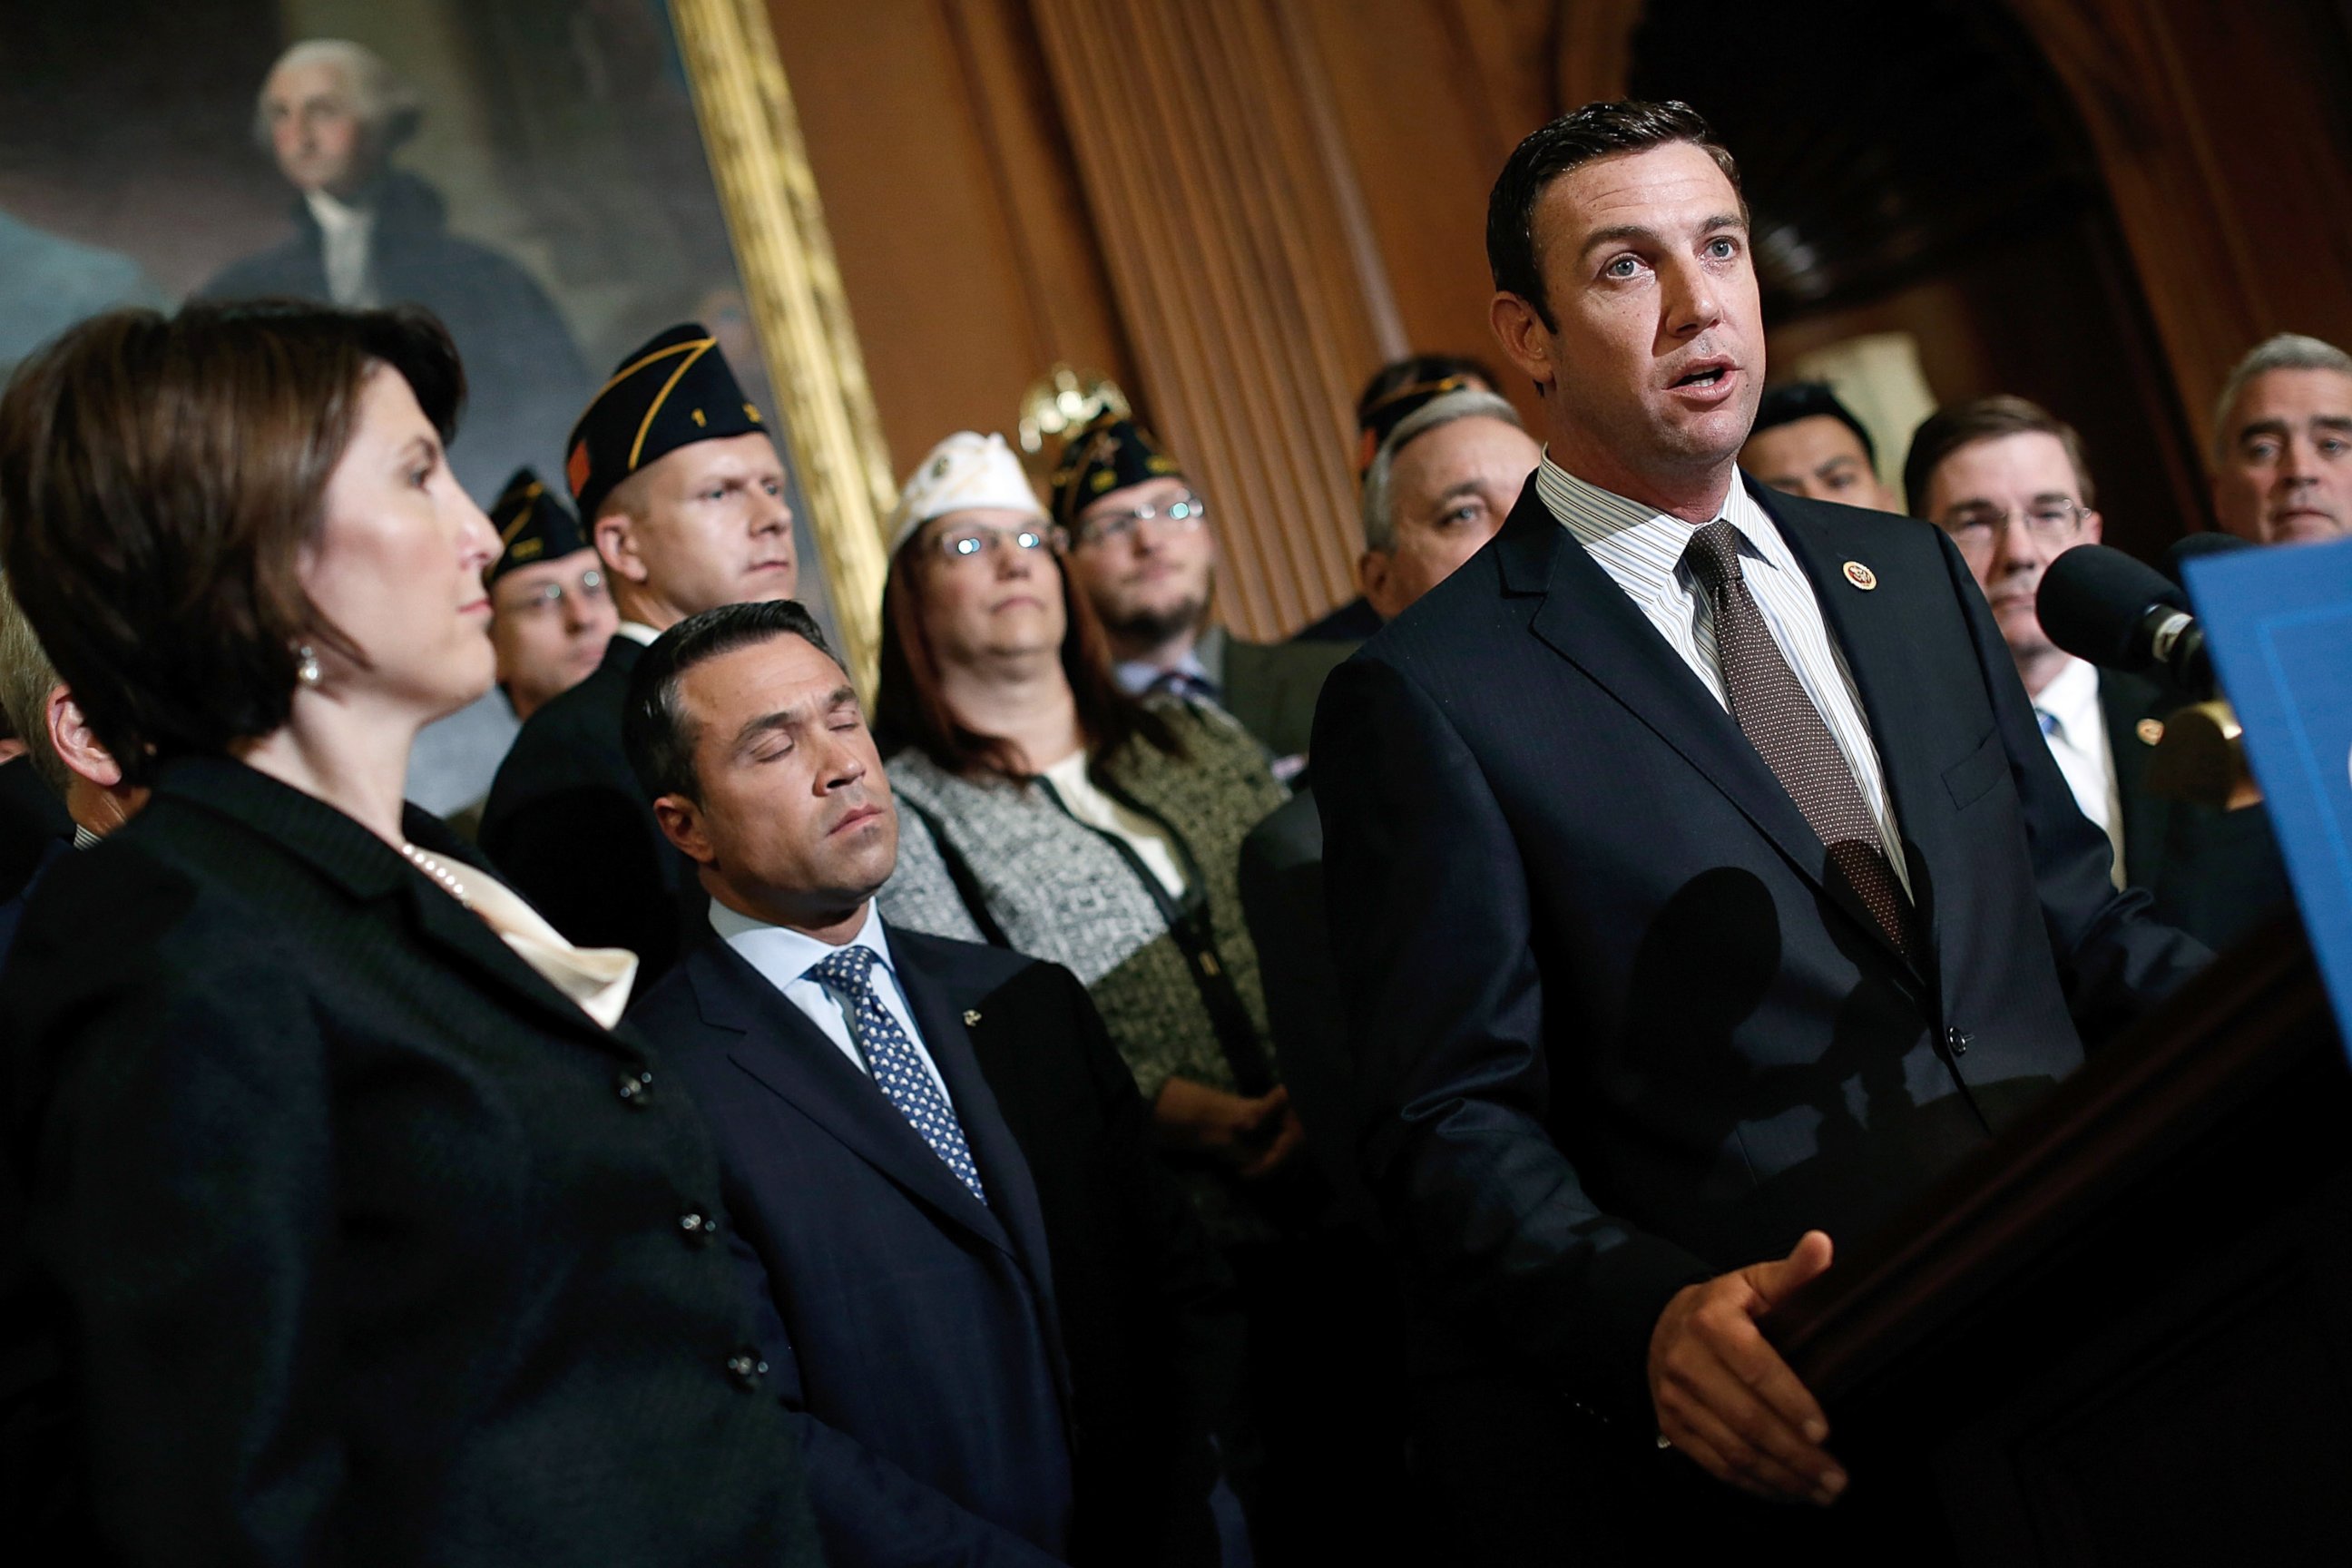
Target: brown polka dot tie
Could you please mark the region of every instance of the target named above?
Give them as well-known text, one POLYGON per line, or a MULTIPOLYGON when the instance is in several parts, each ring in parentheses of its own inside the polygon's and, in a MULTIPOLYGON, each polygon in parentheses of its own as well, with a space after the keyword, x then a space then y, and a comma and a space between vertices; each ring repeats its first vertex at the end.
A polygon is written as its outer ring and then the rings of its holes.
POLYGON ((1730 521, 1719 520, 1695 530, 1685 557, 1711 602, 1719 665, 1733 717, 1828 850, 1832 874, 1843 876, 1900 952, 1916 959, 1910 904, 1884 850, 1878 829, 1844 756, 1783 656, 1744 578, 1738 557, 1739 534, 1730 521))

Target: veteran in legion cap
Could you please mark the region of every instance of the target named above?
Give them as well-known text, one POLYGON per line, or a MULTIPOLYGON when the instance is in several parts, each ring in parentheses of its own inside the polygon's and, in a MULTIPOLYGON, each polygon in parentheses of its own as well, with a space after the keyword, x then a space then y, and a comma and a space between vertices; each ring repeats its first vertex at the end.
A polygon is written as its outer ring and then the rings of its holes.
POLYGON ((518 470, 490 510, 502 543, 502 553, 485 574, 493 608, 491 633, 497 658, 497 683, 519 720, 527 720, 547 702, 595 672, 619 623, 601 559, 573 515, 530 468, 518 470))
POLYGON ((1152 433, 1128 417, 1108 415, 1070 436, 1051 481, 1054 519, 1067 531, 1067 570, 1105 628, 1120 685, 1133 695, 1166 694, 1210 700, 1223 708, 1267 748, 1280 774, 1293 777, 1303 764, 1322 678, 1354 649, 1351 643, 1252 644, 1234 637, 1211 617, 1219 548, 1208 501, 1152 433))
POLYGON ((798 581, 785 466, 759 409, 747 399, 713 333, 698 323, 667 329, 624 358, 577 422, 567 444, 566 478, 619 620, 591 674, 531 713, 497 776, 484 816, 480 845, 520 891, 575 944, 625 947, 638 953, 648 979, 669 965, 684 931, 699 929, 708 904, 691 868, 661 837, 622 752, 621 718, 630 670, 657 634, 688 616, 726 604, 793 597, 798 581))

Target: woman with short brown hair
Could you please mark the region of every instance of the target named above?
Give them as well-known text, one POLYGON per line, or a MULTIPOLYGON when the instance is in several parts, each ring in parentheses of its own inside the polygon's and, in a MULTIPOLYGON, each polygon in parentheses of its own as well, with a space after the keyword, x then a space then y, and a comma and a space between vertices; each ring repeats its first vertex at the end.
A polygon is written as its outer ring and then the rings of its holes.
POLYGON ((153 796, 136 820, 45 878, 0 981, 0 1034, 11 1049, 4 1175, 23 1206, 0 1309, 40 1335, 56 1375, 5 1393, 10 1515, 59 1537, 60 1561, 488 1563, 778 1563, 814 1559, 794 1448, 775 1401, 753 1394, 766 1368, 720 1232, 717 1166, 699 1121, 634 1040, 610 1033, 635 966, 630 954, 576 951, 400 797, 409 747, 421 726, 481 695, 492 673, 482 574, 497 541, 443 460, 464 383, 446 333, 423 314, 228 305, 89 321, 23 364, 0 400, 0 552, 19 602, 104 745, 153 796))

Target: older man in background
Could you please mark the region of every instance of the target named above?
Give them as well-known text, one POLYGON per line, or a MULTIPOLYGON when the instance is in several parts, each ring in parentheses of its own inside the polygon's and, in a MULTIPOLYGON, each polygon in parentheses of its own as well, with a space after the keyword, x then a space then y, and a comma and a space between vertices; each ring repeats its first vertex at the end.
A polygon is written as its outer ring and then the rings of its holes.
MULTIPOLYGON (((1365 468, 1361 518, 1366 547, 1358 568, 1366 600, 1384 623, 1394 619, 1483 547, 1506 519, 1542 454, 1509 403, 1489 390, 1458 384, 1425 402, 1390 429, 1365 468)), ((1328 1178, 1360 1213, 1362 1206, 1353 1160, 1352 1074, 1340 1042, 1340 1004, 1328 946, 1322 884, 1323 833, 1313 790, 1304 788, 1252 832, 1241 849, 1241 889, 1254 940, 1262 954, 1270 1020, 1285 1079, 1328 1178)))
POLYGON ((630 670, 658 633, 690 615, 725 604, 793 597, 798 580, 783 462, 759 411, 746 397, 714 336, 697 322, 669 328, 626 356, 573 429, 566 471, 619 618, 593 673, 530 714, 498 773, 484 813, 480 844, 515 887, 573 942, 635 951, 648 983, 675 959, 682 931, 699 931, 709 903, 688 863, 661 837, 621 748, 621 721, 630 670))
POLYGON ((2292 543, 2339 539, 2352 533, 2352 355, 2321 339, 2281 333, 2256 346, 2233 370, 2218 399, 2213 424, 2213 499, 2216 516, 2225 531, 2259 543, 2292 543))
MULTIPOLYGON (((1355 411, 1360 443, 1354 463, 1360 485, 1381 447, 1402 421, 1433 398, 1464 388, 1500 392, 1496 374, 1478 359, 1443 353, 1419 353, 1386 363, 1370 377, 1360 393, 1355 411)), ((1361 593, 1293 636, 1294 642, 1361 642, 1379 629, 1383 618, 1361 593)))
POLYGON ((415 92, 374 51, 344 39, 310 39, 295 44, 272 66, 257 101, 255 134, 299 196, 292 213, 296 231, 278 245, 231 263, 198 290, 214 299, 289 297, 358 308, 414 302, 441 316, 459 351, 469 383, 469 418, 448 455, 461 483, 479 497, 519 463, 551 459, 568 420, 590 388, 586 371, 563 321, 537 282, 509 258, 447 231, 445 200, 431 184, 389 162, 420 125, 423 111, 415 92))

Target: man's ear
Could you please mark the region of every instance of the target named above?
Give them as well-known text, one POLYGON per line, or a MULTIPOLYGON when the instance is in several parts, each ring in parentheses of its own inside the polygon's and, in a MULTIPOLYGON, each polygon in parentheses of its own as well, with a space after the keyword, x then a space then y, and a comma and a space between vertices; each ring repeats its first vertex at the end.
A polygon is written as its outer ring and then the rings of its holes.
POLYGON ((649 579, 650 568, 636 550, 633 517, 624 510, 605 511, 595 520, 593 539, 601 561, 606 568, 631 584, 642 584, 649 579))
POLYGON ((70 771, 102 789, 112 790, 122 783, 122 770, 110 753, 98 742, 86 719, 66 686, 60 684, 51 689, 45 705, 47 727, 53 746, 70 771))
POLYGON ((1496 291, 1490 302, 1490 327, 1507 358, 1542 389, 1548 389, 1554 376, 1547 351, 1551 332, 1531 304, 1513 291, 1496 291))
POLYGON ((662 833, 675 847, 700 867, 715 866, 717 854, 709 839, 700 807, 688 797, 675 793, 662 795, 653 803, 654 815, 662 833))
POLYGON ((1367 548, 1360 556, 1358 569, 1360 590, 1366 600, 1378 609, 1393 566, 1392 552, 1367 548))

